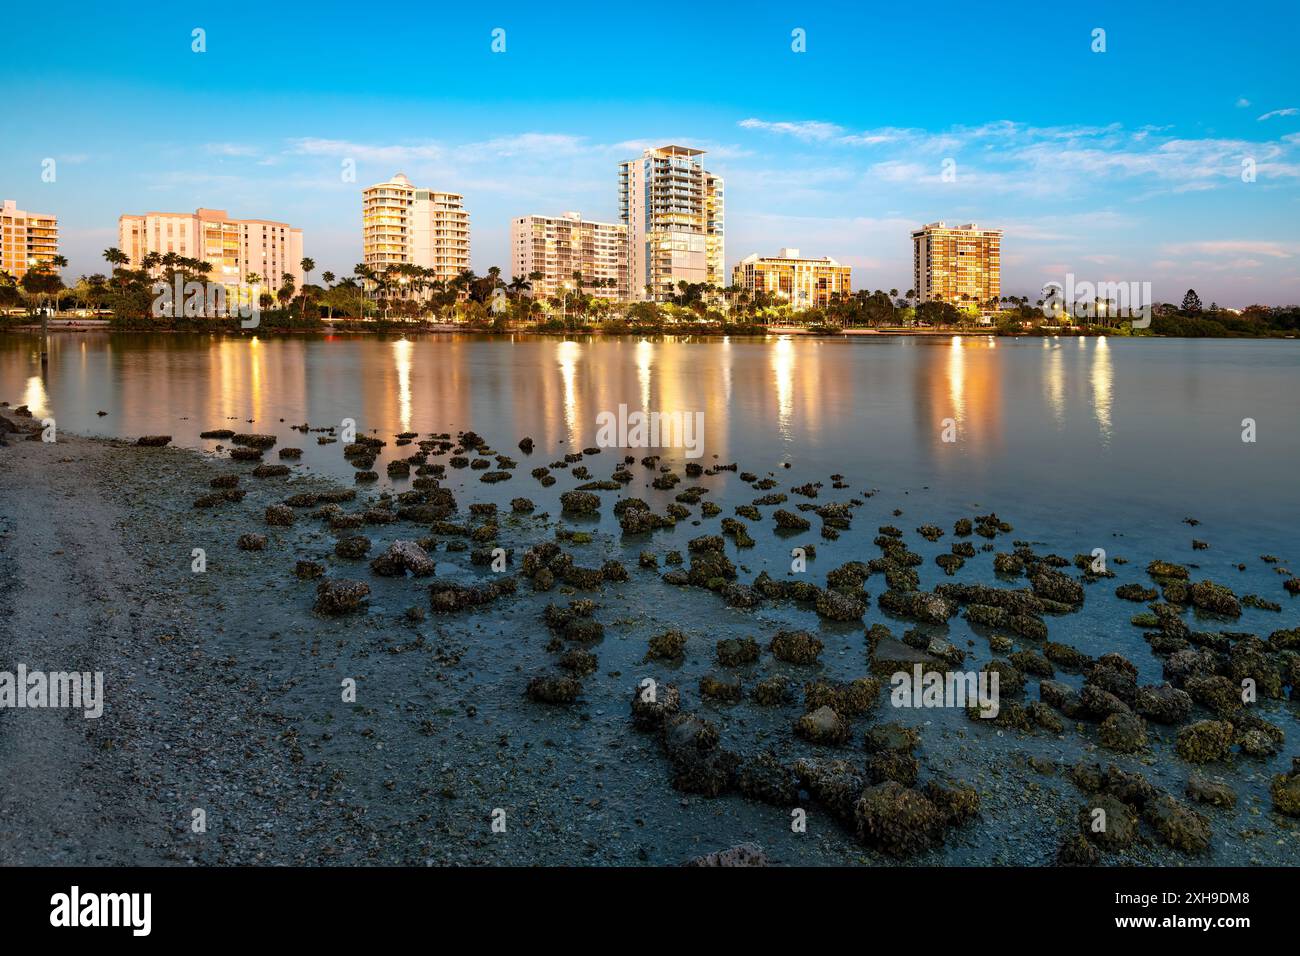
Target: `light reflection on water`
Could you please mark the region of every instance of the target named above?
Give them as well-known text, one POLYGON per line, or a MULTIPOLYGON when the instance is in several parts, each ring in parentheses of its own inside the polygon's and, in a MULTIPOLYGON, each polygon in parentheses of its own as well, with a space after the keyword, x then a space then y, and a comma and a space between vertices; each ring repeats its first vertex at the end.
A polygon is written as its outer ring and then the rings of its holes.
MULTIPOLYGON (((60 431, 128 436, 170 432, 178 443, 204 447, 197 433, 204 428, 245 427, 274 432, 293 444, 281 421, 319 426, 352 417, 365 432, 475 430, 505 450, 529 434, 546 456, 595 443, 596 415, 618 407, 705 413, 705 454, 762 472, 788 458, 812 479, 838 472, 869 486, 924 487, 965 502, 1013 500, 1020 509, 1116 524, 1116 518, 1154 507, 1201 515, 1216 510, 1264 528, 1300 518, 1300 428, 1293 413, 1300 386, 1300 343, 1289 341, 1096 340, 855 337, 573 339, 527 336, 351 336, 265 338, 91 333, 53 336, 49 369, 42 375, 33 336, 0 335, 0 398, 58 418, 60 431), (1240 442, 1240 420, 1248 416, 1257 420, 1261 439, 1252 446, 1240 442), (940 423, 949 416, 959 423, 957 444, 942 444, 940 423)), ((304 466, 350 478, 337 451, 308 442, 304 466)))
POLYGON ((1112 395, 1112 378, 1109 346, 1106 338, 1102 337, 1097 340, 1091 364, 1092 408, 1097 421, 1100 438, 1103 445, 1109 445, 1112 431, 1111 413, 1112 395))
POLYGON ((772 347, 772 367, 775 383, 777 408, 776 423, 778 434, 787 441, 793 437, 791 433, 794 405, 793 377, 795 369, 795 348, 790 335, 778 337, 772 347))

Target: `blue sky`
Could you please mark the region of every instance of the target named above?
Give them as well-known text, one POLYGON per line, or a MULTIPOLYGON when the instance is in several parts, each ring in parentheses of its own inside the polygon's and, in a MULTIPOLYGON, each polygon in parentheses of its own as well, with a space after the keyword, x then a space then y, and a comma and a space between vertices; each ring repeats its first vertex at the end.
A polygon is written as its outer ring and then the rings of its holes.
POLYGON ((697 5, 689 22, 657 22, 655 9, 591 3, 442 5, 283 4, 161 5, 18 5, 5 13, 7 47, 33 53, 0 61, 0 197, 60 217, 70 276, 106 269, 99 252, 116 242, 116 219, 123 212, 223 207, 233 216, 281 219, 301 227, 318 269, 347 273, 360 258, 360 188, 402 170, 418 184, 464 193, 472 219, 474 268, 505 268, 511 217, 576 209, 598 220, 617 218, 617 164, 647 146, 676 141, 708 150, 707 166, 727 179, 727 268, 745 255, 791 246, 853 265, 855 287, 906 289, 911 283, 910 229, 925 221, 976 222, 1004 228, 1004 292, 1035 297, 1049 280, 1151 281, 1158 299, 1179 299, 1188 286, 1223 305, 1300 302, 1300 13, 1294 3, 1006 3, 697 5), (206 30, 206 53, 191 52, 193 28, 206 30), (505 29, 506 53, 491 52, 492 29, 505 29), (55 182, 42 182, 42 159, 57 160, 55 182), (806 53, 790 49, 795 28, 806 30, 806 53), (1105 29, 1106 52, 1091 52, 1095 28, 1105 29), (1242 182, 1242 159, 1254 160, 1255 182, 1242 182), (343 160, 355 160, 357 182, 341 178, 343 160))

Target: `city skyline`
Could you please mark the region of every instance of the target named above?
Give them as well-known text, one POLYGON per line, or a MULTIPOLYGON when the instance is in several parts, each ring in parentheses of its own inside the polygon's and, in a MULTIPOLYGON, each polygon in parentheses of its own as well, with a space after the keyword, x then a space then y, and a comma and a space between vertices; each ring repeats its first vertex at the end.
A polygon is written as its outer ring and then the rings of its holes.
MULTIPOLYGON (((646 86, 540 82, 557 49, 582 49, 591 77, 623 56, 685 54, 688 38, 656 35, 615 50, 579 6, 560 27, 527 10, 504 10, 492 20, 453 12, 437 32, 438 57, 419 70, 397 62, 382 75, 325 24, 348 8, 325 4, 304 12, 260 11, 267 28, 249 34, 236 9, 201 17, 207 52, 192 53, 191 23, 79 8, 80 23, 121 54, 93 64, 52 42, 52 26, 23 11, 12 15, 14 41, 50 49, 53 80, 41 80, 39 96, 19 95, 0 160, 0 194, 60 219, 60 252, 71 261, 65 275, 106 272, 100 252, 115 243, 117 217, 130 209, 225 209, 296 224, 318 269, 347 275, 363 258, 356 220, 359 191, 402 170, 412 182, 462 196, 474 225, 471 268, 509 270, 511 220, 577 209, 591 221, 618 222, 617 164, 661 144, 683 143, 705 151, 709 170, 727 181, 726 276, 747 255, 797 247, 852 267, 856 289, 911 286, 911 232, 925 223, 975 221, 1002 229, 1007 252, 1002 265, 1004 293, 1038 297, 1042 285, 1069 272, 1092 281, 1151 280, 1157 300, 1174 301, 1194 286, 1208 303, 1300 302, 1300 242, 1293 224, 1300 199, 1300 87, 1288 62, 1284 29, 1259 36, 1258 22, 1296 23, 1296 14, 1280 4, 1263 4, 1244 22, 1204 4, 1199 19, 1101 4, 1085 14, 1013 5, 995 15, 953 7, 926 24, 921 48, 898 39, 920 26, 914 15, 892 10, 884 19, 832 3, 824 11, 762 11, 718 37, 716 77, 686 70, 646 86), (953 75, 945 64, 972 68, 968 44, 973 29, 1007 52, 979 54, 986 73, 976 94, 952 95, 953 75), (293 26, 293 48, 279 47, 275 81, 236 65, 263 48, 276 25, 293 26), (1213 23, 1217 70, 1198 69, 1192 52, 1206 48, 1206 23, 1213 23), (349 70, 319 69, 312 58, 343 55, 349 70), (1143 79, 1177 70, 1176 92, 1143 79), (505 53, 491 53, 492 29, 505 29, 505 53), (1106 29, 1106 52, 1092 53, 1092 30, 1106 29), (792 30, 805 31, 806 53, 792 51, 792 30), (854 44, 881 37, 865 61, 854 44)), ((12 62, 0 68, 8 89, 37 91, 12 62)))

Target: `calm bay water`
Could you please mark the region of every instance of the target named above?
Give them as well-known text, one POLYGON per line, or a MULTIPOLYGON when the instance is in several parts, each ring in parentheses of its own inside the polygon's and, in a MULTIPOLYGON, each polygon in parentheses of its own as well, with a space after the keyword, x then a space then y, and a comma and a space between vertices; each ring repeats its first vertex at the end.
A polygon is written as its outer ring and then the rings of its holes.
POLYGON ((178 444, 204 448, 199 431, 220 427, 280 433, 281 444, 303 444, 306 468, 351 478, 337 448, 287 430, 289 423, 330 424, 348 417, 382 436, 473 428, 508 454, 524 434, 536 439, 538 460, 595 443, 597 413, 625 404, 631 409, 704 412, 705 456, 763 473, 789 460, 805 480, 842 472, 855 487, 928 494, 960 507, 977 504, 1033 520, 1132 533, 1190 515, 1256 539, 1281 540, 1300 516, 1300 424, 1294 412, 1300 393, 1300 343, 1289 341, 938 338, 594 339, 458 336, 237 339, 204 335, 55 335, 48 372, 41 375, 34 336, 0 336, 0 397, 78 433, 131 437, 149 433, 171 433, 178 444), (1254 418, 1259 439, 1251 445, 1241 440, 1243 418, 1254 418), (943 419, 956 422, 957 443, 942 442, 943 419))

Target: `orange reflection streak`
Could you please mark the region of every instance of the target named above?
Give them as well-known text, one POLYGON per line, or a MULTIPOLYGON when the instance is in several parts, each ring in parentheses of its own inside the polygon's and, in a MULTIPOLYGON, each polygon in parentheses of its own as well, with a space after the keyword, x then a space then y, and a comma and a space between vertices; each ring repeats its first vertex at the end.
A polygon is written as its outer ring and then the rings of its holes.
POLYGON ((795 355, 795 348, 790 336, 780 336, 772 346, 771 366, 774 379, 777 402, 777 431, 784 440, 791 440, 791 425, 793 414, 793 376, 796 364, 795 355))
POLYGON ((965 424, 965 357, 962 336, 953 335, 950 344, 947 367, 949 395, 953 417, 959 426, 965 424))
POLYGON ((1093 396, 1093 409, 1103 445, 1109 445, 1113 430, 1112 423, 1113 380, 1110 351, 1106 336, 1101 336, 1097 340, 1093 355, 1091 374, 1091 381, 1093 396))
POLYGON ((397 394, 399 427, 402 432, 410 431, 412 420, 411 358, 413 349, 412 343, 404 338, 391 343, 397 378, 397 394))
POLYGON ((1065 412, 1065 389, 1063 356, 1060 344, 1054 341, 1050 343, 1045 338, 1044 347, 1048 350, 1044 375, 1044 388, 1046 400, 1058 429, 1064 426, 1065 412))
POLYGON ((576 380, 577 365, 582 353, 581 346, 575 341, 562 341, 556 347, 556 359, 558 363, 562 380, 564 419, 567 440, 570 445, 579 443, 580 428, 578 417, 578 400, 576 380))

